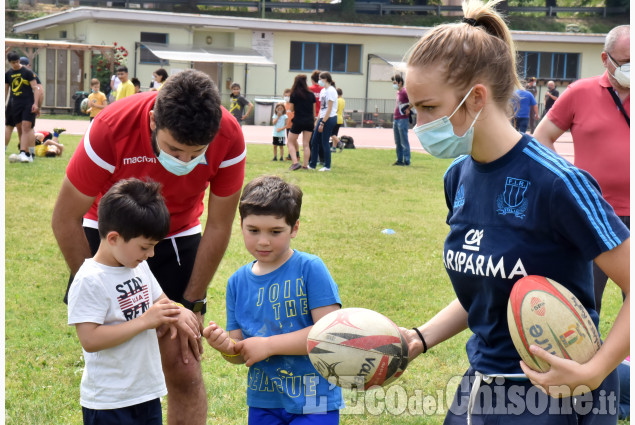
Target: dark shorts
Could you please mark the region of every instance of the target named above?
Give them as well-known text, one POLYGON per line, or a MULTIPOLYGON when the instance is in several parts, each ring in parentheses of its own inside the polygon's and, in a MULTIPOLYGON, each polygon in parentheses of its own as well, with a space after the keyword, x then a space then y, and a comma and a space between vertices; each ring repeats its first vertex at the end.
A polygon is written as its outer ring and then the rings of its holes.
POLYGON ((31 113, 32 104, 19 104, 11 103, 5 110, 5 125, 8 126, 15 127, 25 121, 31 122, 33 128, 37 114, 31 113))
POLYGON ((122 408, 105 410, 96 410, 82 407, 84 425, 162 425, 162 412, 159 398, 142 403, 122 408))
MULTIPOLYGON (((164 292, 169 299, 180 302, 191 275, 196 255, 201 238, 201 234, 195 235, 164 239, 155 246, 154 252, 154 256, 147 260, 149 266, 164 292)), ((99 246, 100 240, 98 230, 84 227, 84 231, 88 240, 92 254, 95 254, 99 246)), ((70 276, 67 289, 63 301, 67 304, 68 292, 74 276, 70 276)))
POLYGON ((276 146, 285 146, 285 138, 283 137, 275 137, 274 135, 273 140, 273 145, 276 146))
POLYGON ((336 124, 334 128, 333 127, 332 135, 334 136, 338 136, 339 130, 341 126, 341 124, 336 124))
POLYGON ((306 123, 298 123, 294 121, 290 130, 291 133, 296 134, 300 134, 304 131, 313 132, 314 128, 314 122, 306 123))

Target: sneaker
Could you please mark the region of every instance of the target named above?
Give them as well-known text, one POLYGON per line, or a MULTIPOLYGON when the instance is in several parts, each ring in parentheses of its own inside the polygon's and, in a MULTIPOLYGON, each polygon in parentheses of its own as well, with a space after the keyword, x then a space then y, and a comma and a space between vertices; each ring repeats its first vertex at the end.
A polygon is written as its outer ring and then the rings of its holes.
POLYGON ((59 134, 57 135, 60 135, 67 130, 64 128, 54 128, 53 131, 57 133, 59 134))
POLYGON ((26 152, 22 151, 19 155, 19 159, 21 163, 32 163, 33 161, 32 157, 31 156, 26 154, 26 152))
POLYGON ((343 149, 343 145, 344 146, 343 142, 339 141, 337 144, 337 149, 341 150, 340 151, 340 153, 343 149))
POLYGON ((286 158, 286 160, 290 161, 291 159, 290 154, 288 154, 286 158))
POLYGON ((332 169, 325 167, 322 168, 318 171, 322 172, 329 171, 332 169))
POLYGON ((272 161, 277 161, 277 157, 273 157, 272 161))
POLYGON ((310 168, 307 166, 302 166, 303 171, 304 170, 308 170, 310 168))
POLYGON ((397 161, 391 165, 396 166, 402 166, 406 165, 404 163, 400 161, 397 161))
POLYGON ((292 164, 289 168, 289 170, 294 171, 299 169, 303 167, 298 163, 295 164, 292 164))
POLYGON ((311 170, 315 170, 315 167, 311 167, 310 165, 308 166, 304 169, 311 170))
POLYGON ((280 159, 280 161, 284 161, 284 157, 280 157, 279 161, 280 159))
POLYGON ((14 153, 15 154, 11 154, 8 159, 10 163, 15 163, 20 162, 20 158, 19 155, 14 153))
POLYGON ((330 150, 332 152, 337 152, 337 149, 335 147, 331 147, 330 150))

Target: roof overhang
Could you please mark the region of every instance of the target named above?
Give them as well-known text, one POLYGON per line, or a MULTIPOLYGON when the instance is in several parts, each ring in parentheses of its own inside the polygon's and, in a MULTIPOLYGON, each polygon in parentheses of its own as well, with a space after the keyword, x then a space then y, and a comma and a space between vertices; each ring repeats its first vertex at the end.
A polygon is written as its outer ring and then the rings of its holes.
POLYGON ((372 54, 368 54, 368 59, 370 60, 375 58, 380 60, 391 66, 396 69, 401 70, 405 69, 407 63, 403 61, 403 57, 387 54, 376 54, 370 53, 372 54))
POLYGON ((275 63, 271 61, 256 51, 244 48, 222 49, 205 48, 182 45, 165 45, 154 43, 145 42, 141 44, 150 50, 154 55, 163 60, 169 60, 181 62, 207 62, 230 63, 236 63, 267 66, 275 66, 275 63))
POLYGON ((54 49, 77 50, 94 50, 107 51, 112 50, 116 47, 112 45, 99 45, 85 44, 65 41, 45 40, 21 39, 6 38, 5 41, 5 47, 10 48, 49 48, 54 49))

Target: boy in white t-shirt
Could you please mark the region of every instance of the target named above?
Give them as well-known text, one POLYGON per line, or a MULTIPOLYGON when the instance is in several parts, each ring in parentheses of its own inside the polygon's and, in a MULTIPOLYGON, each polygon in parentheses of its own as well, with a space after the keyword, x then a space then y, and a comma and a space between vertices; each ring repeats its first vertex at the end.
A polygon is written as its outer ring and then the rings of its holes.
POLYGON ((192 342, 200 338, 199 325, 194 313, 170 301, 163 293, 145 260, 154 255, 154 246, 168 234, 170 222, 169 212, 160 193, 160 183, 130 179, 117 182, 102 198, 98 206, 100 245, 94 257, 85 261, 78 271, 70 288, 68 304, 68 325, 75 325, 83 350, 85 365, 80 388, 80 400, 85 424, 162 424, 162 413, 159 397, 167 394, 158 345, 157 327, 162 334, 170 330, 172 338, 179 332, 185 332, 192 342))

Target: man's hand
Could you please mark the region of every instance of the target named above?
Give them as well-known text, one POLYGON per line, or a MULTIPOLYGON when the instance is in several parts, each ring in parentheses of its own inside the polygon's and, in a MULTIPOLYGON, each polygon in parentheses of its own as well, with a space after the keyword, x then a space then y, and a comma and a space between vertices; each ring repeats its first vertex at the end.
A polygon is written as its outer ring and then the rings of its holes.
POLYGON ((169 329, 171 339, 179 338, 181 347, 182 359, 185 364, 188 364, 190 355, 196 360, 200 362, 203 351, 203 347, 201 339, 201 330, 200 323, 198 318, 199 314, 196 314, 185 308, 177 306, 176 304, 172 303, 176 308, 180 309, 179 319, 176 323, 170 324, 169 328, 164 326, 157 329, 157 336, 160 338, 167 334, 169 329))

